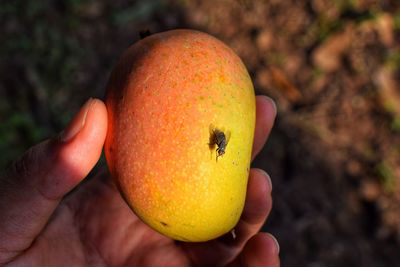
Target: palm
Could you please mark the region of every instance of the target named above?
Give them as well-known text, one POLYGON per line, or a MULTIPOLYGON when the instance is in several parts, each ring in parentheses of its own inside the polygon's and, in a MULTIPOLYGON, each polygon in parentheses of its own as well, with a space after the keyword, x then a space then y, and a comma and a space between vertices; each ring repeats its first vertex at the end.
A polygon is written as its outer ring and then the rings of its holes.
POLYGON ((97 266, 188 266, 189 260, 181 246, 152 230, 138 219, 128 207, 105 174, 92 179, 78 188, 75 192, 71 193, 59 206, 41 235, 25 254, 19 258, 20 262, 30 262, 40 260, 39 265, 52 266, 80 266, 84 265, 97 266), (164 256, 168 254, 168 260, 164 256), (43 256, 43 251, 47 252, 43 256))

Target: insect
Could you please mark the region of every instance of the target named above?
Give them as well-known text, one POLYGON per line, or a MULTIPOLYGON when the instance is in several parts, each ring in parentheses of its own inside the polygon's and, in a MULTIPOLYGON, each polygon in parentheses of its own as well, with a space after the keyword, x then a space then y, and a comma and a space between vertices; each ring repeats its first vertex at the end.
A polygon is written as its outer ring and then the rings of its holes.
POLYGON ((214 127, 213 125, 210 125, 210 138, 209 143, 210 149, 212 149, 216 146, 217 146, 216 151, 216 161, 218 161, 218 157, 223 156, 225 153, 226 148, 230 138, 230 132, 228 131, 224 132, 224 131, 214 127))

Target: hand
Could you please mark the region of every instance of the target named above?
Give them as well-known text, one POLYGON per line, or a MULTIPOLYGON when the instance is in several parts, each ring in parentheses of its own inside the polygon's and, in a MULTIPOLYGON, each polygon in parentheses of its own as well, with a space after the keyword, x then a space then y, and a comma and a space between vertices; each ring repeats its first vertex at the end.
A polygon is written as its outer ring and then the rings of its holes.
MULTIPOLYGON (((107 121, 107 113, 104 103, 95 99, 88 101, 62 134, 56 139, 46 141, 30 149, 5 172, 0 178, 0 265, 23 266, 188 266, 253 266, 274 267, 279 266, 279 246, 271 235, 264 233, 258 233, 271 208, 271 185, 268 175, 260 169, 252 169, 250 173, 246 203, 241 219, 235 228, 236 238, 229 234, 212 241, 201 243, 186 243, 174 241, 155 232, 137 218, 124 202, 106 173, 87 179, 78 186, 99 159, 106 135, 107 121)), ((276 112, 273 103, 264 97, 257 97, 257 123, 253 152, 253 157, 261 150, 272 127, 276 112)))

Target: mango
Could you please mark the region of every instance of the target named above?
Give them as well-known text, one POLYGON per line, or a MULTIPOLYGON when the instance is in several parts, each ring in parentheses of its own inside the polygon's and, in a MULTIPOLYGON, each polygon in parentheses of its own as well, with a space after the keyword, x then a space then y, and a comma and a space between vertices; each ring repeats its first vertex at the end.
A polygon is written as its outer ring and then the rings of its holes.
POLYGON ((138 217, 155 230, 173 239, 190 242, 207 241, 218 237, 232 230, 237 223, 244 207, 250 164, 255 122, 255 95, 250 77, 242 61, 229 47, 210 35, 192 30, 171 30, 146 37, 129 47, 115 66, 107 86, 106 99, 109 121, 109 127, 105 145, 105 155, 110 172, 123 197, 138 217))

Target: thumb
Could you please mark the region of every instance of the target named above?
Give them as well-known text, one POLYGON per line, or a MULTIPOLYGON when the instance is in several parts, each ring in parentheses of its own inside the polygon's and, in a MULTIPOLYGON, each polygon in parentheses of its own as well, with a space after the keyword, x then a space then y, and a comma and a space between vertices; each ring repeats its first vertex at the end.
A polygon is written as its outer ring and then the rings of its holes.
POLYGON ((11 260, 21 252, 28 248, 46 224, 62 197, 78 184, 90 171, 99 159, 105 139, 107 128, 107 112, 103 102, 96 99, 89 99, 57 139, 47 140, 31 148, 0 177, 0 265, 11 260))

